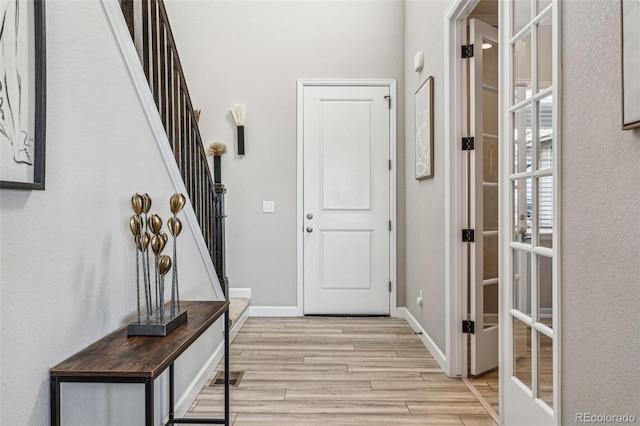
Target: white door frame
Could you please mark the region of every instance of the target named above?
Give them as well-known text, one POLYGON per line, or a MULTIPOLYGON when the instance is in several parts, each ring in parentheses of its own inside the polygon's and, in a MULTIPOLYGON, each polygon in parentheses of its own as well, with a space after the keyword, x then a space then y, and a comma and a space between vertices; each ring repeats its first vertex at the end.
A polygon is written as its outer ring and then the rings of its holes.
MULTIPOLYGON (((465 272, 460 265, 466 264, 466 254, 459 234, 464 224, 464 214, 466 207, 464 196, 464 182, 462 178, 463 163, 460 142, 466 122, 466 96, 463 91, 467 71, 462 65, 460 47, 466 43, 466 19, 480 0, 452 0, 445 14, 445 129, 445 278, 446 364, 445 373, 451 377, 467 375, 467 340, 461 330, 460 322, 466 318, 466 302, 468 297, 464 280, 465 272)), ((560 148, 559 140, 561 136, 560 127, 561 70, 560 57, 561 8, 558 0, 553 0, 554 9, 553 22, 555 29, 553 43, 554 64, 553 68, 554 90, 553 107, 554 123, 554 146, 556 153, 554 164, 554 176, 556 180, 554 194, 554 212, 556 231, 554 247, 559 247, 561 231, 560 210, 561 199, 560 148)), ((561 275, 561 265, 558 248, 553 265, 554 284, 553 288, 554 306, 553 310, 554 326, 554 340, 560 341, 560 315, 561 293, 558 285, 561 275)), ((554 407, 557 424, 561 421, 561 378, 560 343, 554 345, 554 407)), ((502 91, 499 106, 501 117, 504 102, 505 86, 503 80, 509 71, 509 62, 500 54, 499 59, 499 86, 502 91)), ((503 5, 501 4, 499 31, 501 50, 509 44, 504 32, 506 28, 503 5)), ((500 224, 510 223, 503 213, 504 196, 500 196, 500 224)), ((500 138, 508 134, 508 124, 500 122, 500 138)), ((499 257, 501 262, 500 271, 502 277, 507 269, 503 261, 505 257, 501 251, 499 257)), ((505 293, 501 288, 499 305, 502 306, 505 293)), ((500 392, 500 405, 504 406, 504 394, 500 392)), ((502 165, 500 180, 505 178, 502 165)), ((504 366, 504 359, 500 358, 499 364, 504 366)), ((500 352, 504 355, 505 351, 502 347, 500 352)), ((500 345, 505 345, 501 338, 500 345)))
POLYGON ((304 169, 303 156, 303 103, 304 87, 309 86, 381 86, 388 87, 391 98, 390 119, 390 150, 389 154, 393 171, 390 175, 390 191, 389 196, 391 228, 390 237, 390 278, 392 282, 389 303, 390 316, 395 317, 397 309, 397 269, 396 254, 397 250, 396 189, 397 174, 396 159, 397 140, 396 131, 397 126, 396 119, 396 106, 397 102, 396 89, 396 81, 392 79, 358 80, 333 80, 297 79, 297 86, 297 206, 296 210, 297 272, 297 316, 303 316, 304 266, 303 240, 304 234, 304 205, 303 201, 304 189, 303 173, 304 169))
POLYGON ((461 138, 466 135, 466 71, 461 58, 461 46, 466 43, 466 19, 481 0, 453 0, 445 14, 445 78, 445 230, 445 324, 446 330, 445 343, 446 353, 445 372, 449 377, 467 376, 467 340, 461 329, 462 322, 467 316, 467 290, 465 281, 467 257, 466 247, 461 240, 461 230, 466 227, 466 215, 465 182, 462 175, 466 165, 461 148, 461 138))

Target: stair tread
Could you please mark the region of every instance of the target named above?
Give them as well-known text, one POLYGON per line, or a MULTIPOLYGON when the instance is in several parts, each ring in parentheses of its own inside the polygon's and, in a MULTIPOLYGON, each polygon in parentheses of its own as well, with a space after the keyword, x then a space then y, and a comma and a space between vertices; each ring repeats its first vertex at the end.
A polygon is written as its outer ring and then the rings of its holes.
POLYGON ((230 300, 229 315, 230 321, 232 325, 237 321, 248 308, 250 303, 251 299, 245 298, 231 298, 230 300))

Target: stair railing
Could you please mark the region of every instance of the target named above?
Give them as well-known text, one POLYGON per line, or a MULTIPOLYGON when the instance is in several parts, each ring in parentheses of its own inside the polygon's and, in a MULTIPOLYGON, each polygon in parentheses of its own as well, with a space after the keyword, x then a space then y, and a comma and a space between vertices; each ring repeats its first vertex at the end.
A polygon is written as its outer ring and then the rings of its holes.
POLYGON ((213 183, 196 117, 165 6, 163 0, 119 0, 128 27, 138 52, 150 88, 181 174, 221 285, 227 294, 227 280, 224 274, 224 226, 216 212, 216 193, 220 193, 219 199, 223 200, 224 185, 213 183), (223 228, 216 231, 216 223, 223 228))

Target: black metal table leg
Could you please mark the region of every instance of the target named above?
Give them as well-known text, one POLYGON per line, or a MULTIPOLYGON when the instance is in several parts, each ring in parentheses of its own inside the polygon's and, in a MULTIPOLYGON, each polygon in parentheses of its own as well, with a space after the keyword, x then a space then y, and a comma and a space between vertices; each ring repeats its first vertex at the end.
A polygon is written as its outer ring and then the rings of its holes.
POLYGON ((50 379, 51 410, 50 414, 51 418, 50 421, 52 426, 60 426, 60 383, 57 376, 51 376, 50 379))
POLYGON ((225 391, 224 415, 225 425, 228 426, 229 425, 230 415, 229 410, 230 412, 229 377, 229 364, 230 366, 229 357, 229 310, 226 310, 224 316, 224 327, 225 331, 224 336, 224 350, 225 366, 224 393, 225 391))
POLYGON ((154 426, 154 381, 150 378, 146 378, 145 381, 145 426, 154 426))
POLYGON ((174 403, 175 386, 174 373, 174 363, 171 363, 169 369, 169 419, 168 423, 173 424, 174 417, 175 415, 174 410, 175 412, 174 403))

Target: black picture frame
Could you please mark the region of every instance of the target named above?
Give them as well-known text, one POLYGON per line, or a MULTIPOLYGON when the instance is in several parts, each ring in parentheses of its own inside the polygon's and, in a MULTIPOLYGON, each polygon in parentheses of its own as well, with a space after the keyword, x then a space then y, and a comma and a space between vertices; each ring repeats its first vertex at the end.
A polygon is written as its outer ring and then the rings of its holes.
POLYGON ((429 76, 419 87, 415 93, 414 98, 414 106, 415 120, 414 124, 415 132, 415 179, 420 180, 434 177, 434 129, 433 92, 434 80, 433 76, 429 76))
POLYGON ((33 149, 33 182, 0 180, 0 188, 28 190, 45 190, 46 129, 46 23, 45 0, 29 0, 33 5, 34 17, 33 15, 34 46, 29 54, 34 56, 34 80, 27 83, 34 85, 33 96, 30 100, 35 103, 34 108, 33 149))
POLYGON ((622 100, 622 130, 628 130, 640 127, 640 28, 637 23, 640 22, 640 4, 636 1, 620 0, 621 24, 621 36, 622 100))

